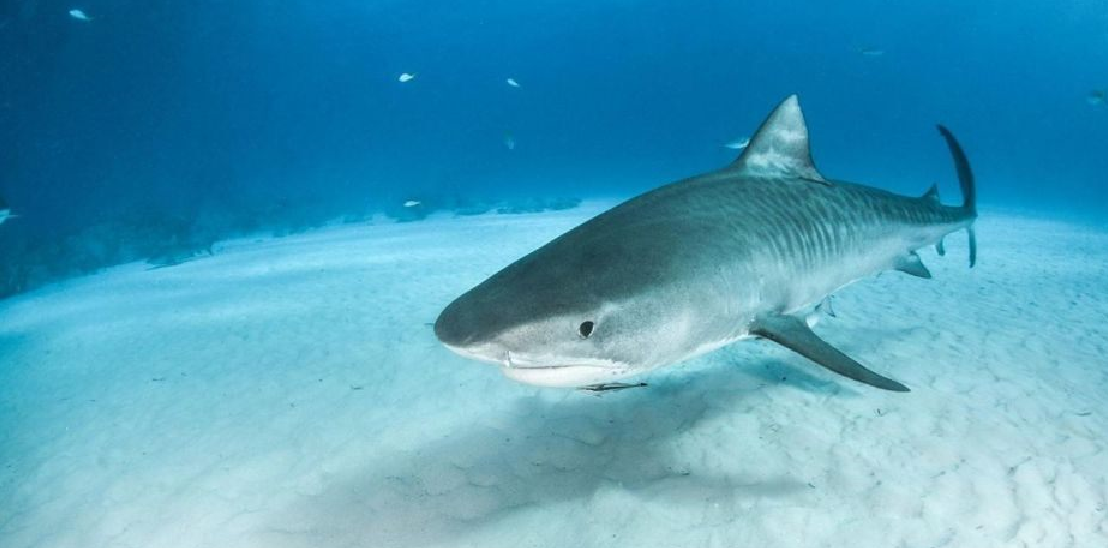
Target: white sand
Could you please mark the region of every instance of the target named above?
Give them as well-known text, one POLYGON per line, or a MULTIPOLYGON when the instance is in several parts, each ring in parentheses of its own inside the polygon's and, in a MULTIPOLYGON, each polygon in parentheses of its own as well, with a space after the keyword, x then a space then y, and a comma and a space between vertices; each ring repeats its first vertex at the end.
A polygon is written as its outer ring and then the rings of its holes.
POLYGON ((600 395, 526 387, 506 380, 493 367, 456 357, 437 344, 428 325, 450 299, 508 262, 597 211, 595 204, 580 210, 540 215, 437 219, 419 223, 335 228, 285 239, 232 242, 216 257, 157 271, 133 264, 0 302, 0 547, 491 547, 574 546, 761 547, 1108 546, 1108 358, 1108 231, 986 212, 979 224, 980 266, 968 271, 964 236, 951 236, 946 258, 923 254, 936 279, 928 282, 892 272, 850 287, 836 298, 837 319, 827 319, 816 329, 858 359, 914 388, 910 394, 892 394, 850 383, 766 342, 745 342, 648 377, 650 387, 600 395))

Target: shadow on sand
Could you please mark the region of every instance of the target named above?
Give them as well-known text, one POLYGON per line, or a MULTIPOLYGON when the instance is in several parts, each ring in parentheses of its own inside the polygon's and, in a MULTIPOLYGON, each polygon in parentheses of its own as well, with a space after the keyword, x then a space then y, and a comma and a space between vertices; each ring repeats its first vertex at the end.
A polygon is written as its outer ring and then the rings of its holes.
POLYGON ((704 463, 728 459, 704 454, 705 438, 717 434, 695 427, 722 414, 741 413, 742 400, 753 398, 761 385, 780 385, 783 374, 791 386, 808 392, 845 395, 841 386, 812 376, 779 360, 761 360, 744 368, 755 375, 737 375, 736 367, 720 364, 691 375, 652 379, 648 388, 569 398, 555 402, 536 396, 519 398, 492 424, 470 424, 444 438, 411 450, 377 453, 351 475, 330 477, 321 493, 300 499, 288 512, 286 521, 272 524, 269 546, 308 546, 339 545, 415 547, 438 544, 465 544, 466 538, 519 512, 567 502, 588 502, 602 492, 642 501, 662 501, 676 505, 749 497, 784 497, 810 488, 792 477, 742 477, 704 463))

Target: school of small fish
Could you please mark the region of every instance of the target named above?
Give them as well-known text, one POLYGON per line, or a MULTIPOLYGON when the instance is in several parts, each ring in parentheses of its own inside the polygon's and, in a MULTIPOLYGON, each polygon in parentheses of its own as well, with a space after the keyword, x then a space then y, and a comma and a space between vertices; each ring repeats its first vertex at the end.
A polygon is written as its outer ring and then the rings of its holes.
MULTIPOLYGON (((1102 89, 1098 89, 1090 92, 1086 97, 1087 103, 1093 106, 1101 106, 1108 102, 1108 92, 1102 89)), ((73 19, 85 22, 91 22, 92 18, 82 9, 75 8, 68 11, 68 15, 73 19)), ((881 56, 885 53, 882 49, 870 47, 861 47, 856 49, 857 53, 869 57, 881 56)), ((735 150, 745 149, 749 143, 749 138, 741 138, 723 145, 724 148, 735 150)), ((516 149, 516 141, 512 133, 507 133, 504 138, 504 145, 510 151, 516 149)), ((12 217, 11 210, 4 206, 0 206, 0 225, 12 217)), ((410 82, 416 77, 416 73, 402 72, 397 79, 401 84, 410 82)), ((508 77, 505 81, 507 85, 513 88, 521 88, 520 83, 513 77, 508 77)), ((421 202, 413 200, 409 200, 403 203, 403 207, 410 208, 420 206, 421 202)))

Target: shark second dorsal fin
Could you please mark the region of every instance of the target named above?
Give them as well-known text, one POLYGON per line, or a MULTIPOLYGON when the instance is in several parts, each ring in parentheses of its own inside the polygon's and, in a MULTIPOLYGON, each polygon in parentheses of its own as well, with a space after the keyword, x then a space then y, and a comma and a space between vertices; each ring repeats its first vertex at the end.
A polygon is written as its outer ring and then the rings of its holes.
POLYGON ((940 199, 939 190, 937 184, 933 184, 921 197, 923 199, 930 200, 936 203, 940 203, 940 199))
POLYGON ((763 123, 755 134, 742 154, 736 159, 730 168, 746 175, 756 177, 791 178, 805 179, 824 184, 829 184, 815 167, 810 154, 808 131, 796 95, 791 95, 781 102, 763 123))

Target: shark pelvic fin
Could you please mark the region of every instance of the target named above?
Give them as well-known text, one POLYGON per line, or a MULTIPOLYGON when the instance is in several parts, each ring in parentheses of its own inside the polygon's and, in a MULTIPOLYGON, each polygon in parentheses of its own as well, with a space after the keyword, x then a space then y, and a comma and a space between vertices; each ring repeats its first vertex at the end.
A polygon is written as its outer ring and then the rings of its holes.
POLYGON ((898 259, 894 267, 895 269, 910 275, 926 279, 931 279, 932 275, 926 267, 917 253, 914 251, 898 259))
POLYGON ((796 95, 791 95, 779 104, 758 129, 741 155, 736 159, 731 168, 751 177, 784 178, 802 179, 825 185, 831 185, 815 167, 810 154, 808 130, 796 95))
POLYGON ((882 376, 870 370, 821 339, 811 330, 803 320, 788 315, 772 315, 756 319, 750 327, 751 333, 775 342, 838 374, 865 384, 890 391, 909 392, 908 388, 899 382, 882 376))
POLYGON ((935 245, 935 250, 939 256, 945 256, 946 252, 943 240, 941 237, 935 245))

